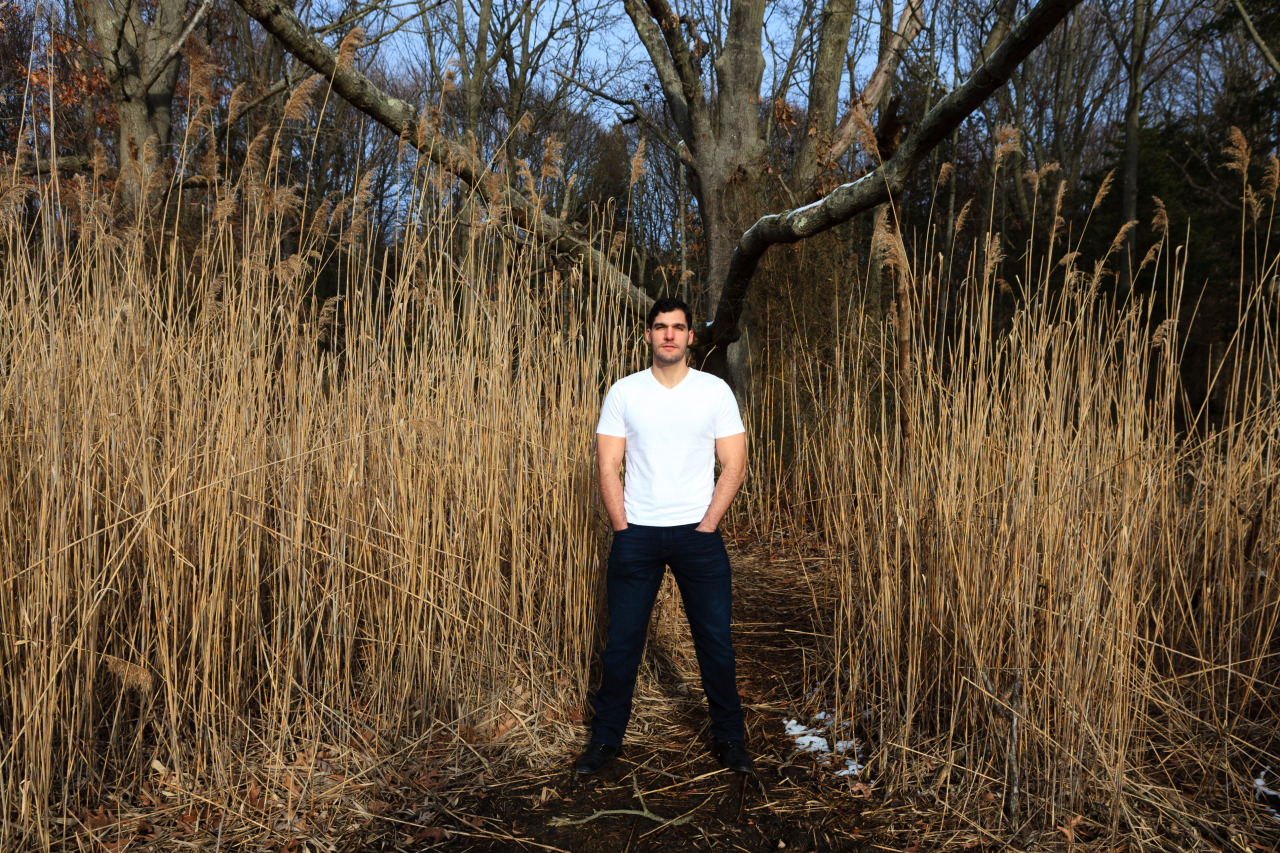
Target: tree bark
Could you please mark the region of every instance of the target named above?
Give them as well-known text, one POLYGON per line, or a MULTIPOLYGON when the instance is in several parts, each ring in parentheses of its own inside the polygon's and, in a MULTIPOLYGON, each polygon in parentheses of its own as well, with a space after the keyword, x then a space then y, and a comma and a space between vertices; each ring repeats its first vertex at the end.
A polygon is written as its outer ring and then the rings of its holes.
POLYGON ((154 174, 163 168, 172 133, 172 104, 179 72, 176 53, 188 31, 183 27, 187 0, 157 0, 151 22, 144 21, 141 4, 127 0, 77 0, 76 9, 85 18, 94 34, 118 119, 117 154, 121 178, 129 193, 148 187, 154 174), (127 168, 130 162, 138 162, 138 169, 127 168))
POLYGON ((794 168, 793 185, 807 201, 820 195, 814 183, 819 171, 819 156, 826 156, 825 146, 832 144, 846 48, 850 35, 855 8, 854 0, 833 0, 824 10, 817 53, 809 90, 808 117, 809 131, 801 140, 794 168))
POLYGON ((960 87, 939 102, 924 118, 888 161, 858 180, 841 185, 820 200, 804 207, 763 216, 741 237, 731 259, 717 313, 705 340, 711 344, 733 341, 739 333, 738 324, 747 290, 761 257, 772 245, 796 242, 829 229, 885 201, 901 190, 906 178, 917 165, 1012 74, 1015 69, 1081 0, 1042 0, 1012 28, 1007 37, 960 87))

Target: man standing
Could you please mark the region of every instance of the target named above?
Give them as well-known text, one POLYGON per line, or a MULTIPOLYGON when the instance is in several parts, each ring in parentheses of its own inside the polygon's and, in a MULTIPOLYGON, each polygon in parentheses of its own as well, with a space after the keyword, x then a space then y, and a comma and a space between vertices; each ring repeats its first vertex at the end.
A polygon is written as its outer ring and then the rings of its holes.
POLYGON ((744 773, 755 769, 745 748, 743 715, 737 690, 731 632, 731 568, 718 526, 746 475, 745 431, 733 393, 721 379, 689 367, 685 357, 693 339, 691 311, 683 301, 664 297, 651 306, 645 336, 652 349, 652 367, 619 380, 606 396, 597 431, 598 484, 614 531, 607 576, 609 619, 608 640, 602 659, 603 678, 595 698, 591 741, 574 766, 578 774, 594 774, 619 752, 630 716, 633 692, 650 616, 666 567, 670 567, 678 585, 693 639, 710 715, 714 754, 727 768, 744 773), (625 489, 618 473, 625 456, 625 489), (715 477, 716 457, 723 467, 718 481, 715 477))

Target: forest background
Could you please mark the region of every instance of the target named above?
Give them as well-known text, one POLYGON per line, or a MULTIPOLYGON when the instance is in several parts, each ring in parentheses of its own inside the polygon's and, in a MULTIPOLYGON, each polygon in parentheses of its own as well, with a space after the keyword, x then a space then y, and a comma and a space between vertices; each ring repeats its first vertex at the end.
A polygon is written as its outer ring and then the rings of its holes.
POLYGON ((730 525, 761 542, 812 534, 825 549, 812 581, 836 601, 816 703, 862 729, 870 773, 905 790, 927 776, 952 806, 998 828, 1088 818, 1107 842, 1227 837, 1269 826, 1257 799, 1276 756, 1276 322, 1276 222, 1280 6, 1268 0, 995 3, 700 3, 501 0, 280 6, 258 0, 74 0, 64 5, 0 5, 3 267, 0 346, 6 488, 0 602, 0 814, 4 847, 145 843, 149 830, 119 817, 122 791, 198 828, 239 824, 255 842, 358 832, 369 811, 354 753, 411 755, 450 732, 458 750, 496 747, 535 761, 572 750, 598 638, 602 524, 591 494, 590 434, 602 390, 642 362, 636 314, 663 293, 687 297, 702 319, 700 363, 731 380, 752 430, 753 472, 730 525), (325 784, 296 786, 297 768, 323 765, 325 784), (985 818, 977 804, 993 789, 1001 805, 985 818), (1191 820, 1188 797, 1221 817, 1191 820))

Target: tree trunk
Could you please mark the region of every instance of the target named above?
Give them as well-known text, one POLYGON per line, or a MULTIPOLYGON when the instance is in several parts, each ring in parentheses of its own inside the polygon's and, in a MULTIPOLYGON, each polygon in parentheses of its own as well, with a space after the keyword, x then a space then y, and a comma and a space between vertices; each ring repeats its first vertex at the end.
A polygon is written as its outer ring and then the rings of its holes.
MULTIPOLYGON (((1128 92, 1125 108, 1125 139, 1122 178, 1122 222, 1135 221, 1137 217, 1138 179, 1141 129, 1142 85, 1152 14, 1151 0, 1135 0, 1131 47, 1128 65, 1128 92)), ((1135 229, 1130 231, 1124 249, 1125 287, 1131 287, 1134 272, 1137 234, 1135 229)))
POLYGON ((184 38, 184 16, 187 0, 158 0, 151 23, 144 22, 140 4, 107 0, 79 0, 75 8, 87 21, 94 34, 118 118, 117 155, 126 198, 135 201, 155 192, 152 177, 163 169, 172 132, 172 103, 180 67, 174 55, 184 38), (138 168, 128 168, 135 161, 138 168))
POLYGON ((819 44, 809 91, 808 119, 810 127, 808 133, 802 136, 793 171, 793 184, 802 198, 816 198, 819 194, 813 184, 819 174, 819 146, 829 145, 836 121, 838 98, 844 71, 844 59, 852 25, 855 4, 850 0, 834 0, 823 10, 819 44))

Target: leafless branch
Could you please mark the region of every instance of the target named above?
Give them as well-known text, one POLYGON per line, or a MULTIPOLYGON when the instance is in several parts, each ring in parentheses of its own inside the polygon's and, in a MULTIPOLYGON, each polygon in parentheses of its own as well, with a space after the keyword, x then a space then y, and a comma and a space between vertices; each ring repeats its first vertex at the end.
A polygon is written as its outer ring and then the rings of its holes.
POLYGON ((166 52, 150 71, 142 87, 143 91, 149 91, 164 70, 178 55, 192 33, 204 18, 212 4, 212 0, 203 0, 201 5, 178 36, 170 45, 166 52))
POLYGON ((633 120, 645 126, 654 139, 677 155, 681 153, 681 146, 659 127, 636 100, 619 98, 558 70, 553 72, 566 81, 592 95, 620 107, 625 107, 631 111, 631 117, 620 118, 624 123, 633 120))
POLYGON ((291 10, 276 0, 235 0, 242 7, 296 57, 329 80, 334 91, 366 115, 418 150, 421 155, 469 185, 479 198, 507 209, 518 226, 534 233, 543 244, 568 254, 584 258, 608 285, 625 297, 633 309, 644 312, 653 300, 638 288, 597 249, 574 234, 559 218, 534 207, 526 197, 503 182, 487 182, 488 166, 461 143, 443 136, 422 119, 411 104, 387 94, 358 69, 339 67, 337 52, 320 41, 291 10))
POLYGON ((1249 15, 1239 0, 1232 0, 1233 5, 1241 17, 1253 41, 1263 55, 1273 72, 1280 76, 1280 63, 1256 29, 1249 15))

